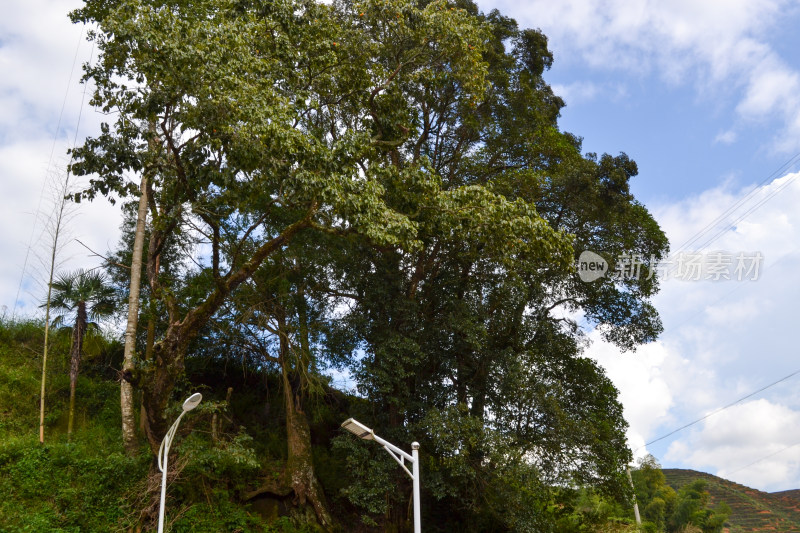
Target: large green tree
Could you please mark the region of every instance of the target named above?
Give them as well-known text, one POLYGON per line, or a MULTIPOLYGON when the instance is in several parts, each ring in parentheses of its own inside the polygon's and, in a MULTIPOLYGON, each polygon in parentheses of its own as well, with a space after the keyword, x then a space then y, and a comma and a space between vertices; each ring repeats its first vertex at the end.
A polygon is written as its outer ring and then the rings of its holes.
MULTIPOLYGON (((495 527, 528 530, 544 527, 549 485, 587 484, 620 492, 622 467, 629 458, 616 390, 596 364, 582 355, 581 316, 625 350, 654 338, 661 326, 648 300, 657 287, 655 277, 580 282, 571 264, 584 248, 609 254, 641 254, 647 263, 664 255, 667 241, 647 211, 631 196, 627 182, 638 170, 627 156, 582 156, 579 139, 558 129, 557 120, 562 103, 542 78, 552 59, 541 32, 519 29, 514 21, 495 12, 483 15, 470 1, 345 0, 326 5, 311 1, 211 0, 87 0, 73 20, 95 23, 100 58, 85 74, 96 86, 93 103, 117 118, 74 152, 73 172, 96 175, 83 197, 135 193, 131 172, 145 174, 151 225, 146 262, 149 291, 169 317, 149 359, 125 376, 144 391, 149 444, 155 451, 166 428, 164 409, 182 372, 188 347, 212 319, 232 312, 227 303, 259 309, 261 323, 277 342, 266 352, 282 370, 287 402, 301 415, 317 350, 325 343, 329 354, 359 346, 337 362, 350 368, 375 409, 371 421, 391 438, 420 440, 427 458, 426 489, 469 528, 495 527), (199 265, 184 290, 171 283, 158 263, 166 245, 177 240, 198 242, 191 255, 199 265), (312 333, 311 310, 340 327, 312 333)), ((295 417, 296 451, 301 466, 310 452, 301 416, 295 417)), ((402 521, 406 502, 384 495, 391 520, 402 521)), ((296 495, 314 497, 313 476, 305 476, 293 487, 296 495)), ((326 514, 315 504, 321 522, 326 514)))
MULTIPOLYGON (((95 83, 94 104, 117 117, 113 124, 103 124, 100 134, 74 150, 74 173, 95 176, 81 198, 136 193, 130 172, 145 174, 151 227, 145 263, 151 294, 162 303, 168 316, 166 329, 155 343, 152 357, 124 376, 144 391, 147 437, 154 452, 166 430, 165 407, 182 372, 187 349, 208 322, 265 261, 279 253, 301 233, 321 233, 343 237, 357 235, 378 246, 418 248, 417 224, 393 204, 392 193, 402 189, 437 190, 441 179, 425 160, 401 167, 384 164, 406 127, 393 101, 398 83, 409 78, 434 79, 449 71, 448 77, 462 86, 464 103, 478 100, 485 88, 485 67, 480 58, 484 31, 474 18, 442 1, 419 7, 402 2, 368 2, 360 9, 328 6, 312 2, 87 0, 72 19, 96 24, 95 39, 101 57, 86 69, 86 79, 95 83), (207 283, 195 284, 192 294, 174 292, 158 263, 165 245, 177 236, 201 240, 199 264, 207 283), (398 56, 391 39, 406 39, 414 47, 398 56)), ((467 193, 453 204, 460 208, 485 199, 467 193)), ((499 207, 527 217, 527 210, 501 201, 499 207)))
MULTIPOLYGON (((429 491, 465 519, 463 526, 472 531, 499 524, 514 529, 544 527, 544 511, 535 509, 543 494, 532 492, 528 501, 506 497, 520 486, 589 484, 618 494, 626 491, 622 467, 631 458, 624 437, 625 424, 615 388, 593 361, 581 355, 586 342, 581 324, 600 328, 605 338, 626 350, 654 339, 662 327, 649 298, 657 290, 657 279, 646 271, 667 252, 667 240, 650 214, 630 193, 629 180, 638 173, 636 164, 625 155, 581 155, 579 139, 558 129, 557 121, 562 104, 542 78, 552 61, 545 37, 538 31, 519 29, 514 21, 497 13, 481 14, 471 2, 458 2, 450 6, 472 17, 483 29, 482 59, 489 86, 478 100, 444 66, 428 78, 397 72, 398 82, 381 95, 396 117, 393 143, 383 151, 385 167, 399 170, 424 163, 441 180, 435 190, 403 184, 391 190, 392 203, 417 224, 417 248, 356 246, 341 271, 339 292, 354 294, 348 328, 365 349, 355 371, 364 394, 378 406, 369 422, 399 441, 420 440, 435 460, 428 475, 429 491), (581 251, 589 249, 613 258, 624 254, 642 257, 645 272, 637 277, 606 278, 584 284, 570 267, 581 251)), ((382 58, 388 70, 415 47, 412 41, 390 33, 392 53, 382 58)), ((403 510, 406 502, 395 501, 395 508, 403 510)))

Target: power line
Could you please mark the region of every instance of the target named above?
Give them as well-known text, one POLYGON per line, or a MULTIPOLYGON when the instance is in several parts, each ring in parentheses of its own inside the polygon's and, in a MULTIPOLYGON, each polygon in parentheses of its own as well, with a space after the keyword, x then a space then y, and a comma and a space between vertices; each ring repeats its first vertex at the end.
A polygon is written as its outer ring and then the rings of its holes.
POLYGON ((758 394, 771 387, 789 379, 790 378, 800 373, 800 368, 790 374, 779 379, 753 392, 709 413, 704 416, 667 433, 637 448, 634 452, 645 447, 660 441, 683 430, 688 428, 717 414, 749 398, 758 394))
MULTIPOLYGON (((721 302, 742 288, 752 286, 752 284, 746 283, 737 283, 731 290, 706 305, 706 307, 695 312, 673 326, 669 329, 677 329, 689 322, 706 311, 709 307, 721 302)), ((798 251, 798 248, 795 248, 779 257, 779 259, 764 267, 766 269, 774 268, 790 256, 798 251)))
POLYGON ((34 239, 37 222, 40 216, 45 188, 47 184, 58 138, 69 92, 74 74, 80 47, 83 40, 83 28, 78 38, 68 81, 65 91, 59 116, 56 129, 54 135, 49 158, 45 173, 45 178, 40 195, 39 201, 32 226, 28 244, 24 260, 17 292, 14 300, 12 312, 12 321, 14 319, 22 286, 34 239))
MULTIPOLYGON (((770 200, 782 192, 792 184, 800 177, 800 173, 796 173, 784 183, 780 184, 776 189, 768 193, 766 196, 750 207, 731 222, 726 225, 716 229, 716 233, 695 248, 701 250, 705 249, 715 241, 724 235, 751 214, 757 210, 770 200)), ((716 228, 708 227, 695 235, 695 237, 686 242, 689 244, 695 243, 703 235, 716 228)), ((668 270, 667 276, 678 270, 680 266, 676 266, 668 270)), ((747 195, 749 197, 755 190, 761 190, 759 185, 747 195)), ((682 253, 683 247, 676 254, 682 253)))
POLYGON ((718 230, 712 237, 699 246, 700 249, 704 249, 720 237, 730 229, 743 220, 785 189, 795 181, 800 175, 799 173, 793 176, 755 204, 748 209, 732 222, 718 230))
MULTIPOLYGON (((82 115, 84 108, 86 95, 89 83, 88 79, 84 84, 84 87, 81 100, 81 104, 79 110, 75 132, 73 139, 73 150, 77 145, 77 141, 82 115)), ((90 52, 88 63, 91 64, 93 58, 94 46, 95 44, 93 40, 90 52)), ((70 165, 74 157, 74 152, 70 157, 70 165)))
POLYGON ((785 447, 777 451, 767 455, 763 456, 756 460, 744 466, 725 474, 727 475, 731 475, 748 468, 758 463, 771 457, 779 454, 783 452, 800 444, 800 442, 790 445, 785 447))
POLYGON ((763 185, 770 181, 774 180, 776 176, 785 172, 800 161, 800 151, 778 168, 757 184, 743 197, 730 206, 713 220, 692 236, 680 246, 678 248, 679 251, 685 249, 691 245, 712 229, 726 217, 734 212, 758 192, 763 185))

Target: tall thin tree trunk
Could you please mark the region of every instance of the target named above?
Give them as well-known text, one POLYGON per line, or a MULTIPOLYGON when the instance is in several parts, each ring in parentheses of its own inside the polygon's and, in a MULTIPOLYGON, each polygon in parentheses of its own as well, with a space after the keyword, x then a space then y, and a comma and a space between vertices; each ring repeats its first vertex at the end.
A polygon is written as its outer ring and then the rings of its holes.
POLYGON ((57 190, 58 193, 54 213, 54 218, 50 219, 49 225, 49 231, 52 241, 50 252, 50 259, 47 298, 46 302, 45 325, 40 400, 39 437, 40 444, 44 444, 44 426, 47 358, 48 358, 52 286, 55 273, 56 261, 63 224, 67 213, 67 193, 69 189, 69 172, 67 172, 61 185, 57 190))
POLYGON ((40 444, 44 444, 44 424, 45 404, 47 359, 49 344, 50 316, 50 308, 52 292, 52 287, 55 265, 55 261, 57 245, 57 235, 52 249, 46 306, 43 356, 40 399, 39 439, 40 444))
MULTIPOLYGON (((139 299, 145 226, 147 211, 147 181, 146 174, 143 174, 140 187, 140 195, 133 249, 128 307, 128 314, 124 350, 123 373, 132 373, 134 369, 135 346, 139 307, 139 299)), ((133 385, 123 378, 120 382, 120 393, 122 420, 122 433, 125 450, 131 456, 137 449, 136 435, 136 424, 134 408, 133 385)))
MULTIPOLYGON (((46 306, 43 357, 41 382, 40 401, 39 436, 40 445, 44 443, 44 423, 45 403, 46 381, 46 374, 49 340, 50 302, 52 290, 53 270, 51 267, 50 278, 48 284, 48 292, 46 306)), ((53 257, 56 255, 54 250, 53 257)))
POLYGON ((88 321, 85 303, 81 302, 78 304, 76 321, 72 333, 72 342, 70 358, 70 394, 68 426, 67 436, 70 440, 74 425, 75 403, 75 393, 77 380, 81 359, 83 339, 87 328, 88 321))
MULTIPOLYGON (((153 348, 155 340, 155 320, 151 314, 148 320, 145 352, 144 359, 146 361, 152 360, 153 348)), ((144 435, 146 426, 146 415, 144 401, 144 395, 143 392, 141 396, 140 415, 140 430, 144 435)), ((151 303, 151 312, 153 307, 151 303)))

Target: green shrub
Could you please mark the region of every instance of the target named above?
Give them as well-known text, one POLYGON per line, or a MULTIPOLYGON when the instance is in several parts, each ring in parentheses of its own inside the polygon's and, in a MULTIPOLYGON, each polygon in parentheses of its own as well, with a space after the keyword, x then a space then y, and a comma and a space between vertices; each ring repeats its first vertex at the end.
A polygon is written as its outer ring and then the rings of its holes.
POLYGON ((61 442, 40 445, 35 435, 7 440, 0 445, 0 530, 10 533, 28 531, 76 532, 107 531, 111 525, 123 526, 129 523, 135 511, 128 508, 126 495, 147 472, 149 461, 147 457, 130 458, 121 453, 121 446, 108 441, 100 431, 84 432, 71 443, 61 442))

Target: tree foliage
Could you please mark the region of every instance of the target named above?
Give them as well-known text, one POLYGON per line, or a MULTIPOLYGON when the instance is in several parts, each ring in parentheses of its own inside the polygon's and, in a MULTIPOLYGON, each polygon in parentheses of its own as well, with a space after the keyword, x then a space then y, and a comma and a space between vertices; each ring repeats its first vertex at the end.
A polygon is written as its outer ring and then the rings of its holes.
POLYGON ((691 526, 697 527, 704 533, 720 533, 731 510, 724 502, 715 508, 711 508, 705 480, 699 479, 680 487, 678 491, 667 485, 665 476, 655 458, 649 454, 639 462, 639 466, 632 473, 637 500, 642 511, 642 517, 654 530, 678 533, 691 526))
POLYGON ((70 397, 68 427, 68 436, 72 435, 74 419, 76 386, 83 350, 84 339, 90 326, 98 326, 94 321, 112 315, 116 303, 115 290, 108 284, 104 275, 95 271, 78 271, 60 274, 51 284, 50 299, 46 305, 56 314, 54 325, 61 324, 70 319, 74 320, 72 327, 72 339, 70 351, 70 397))
MULTIPOLYGON (((586 343, 580 319, 625 350, 654 339, 662 327, 649 299, 657 289, 656 277, 603 278, 593 283, 580 282, 572 265, 582 250, 643 256, 646 267, 666 254, 667 240, 645 208, 630 193, 629 182, 638 169, 627 155, 582 155, 579 137, 560 131, 557 121, 563 103, 542 78, 552 61, 545 36, 493 11, 485 15, 471 1, 339 0, 330 5, 294 0, 87 0, 72 19, 95 24, 99 61, 86 67, 86 78, 95 84, 93 104, 117 118, 74 151, 73 173, 92 176, 91 186, 77 198, 126 196, 135 190, 130 173, 145 174, 151 222, 146 263, 149 299, 167 315, 150 359, 140 361, 125 377, 144 391, 149 445, 155 450, 166 428, 165 407, 182 375, 188 351, 199 338, 252 348, 268 367, 280 369, 286 394, 289 468, 298 500, 309 497, 324 524, 323 498, 314 496, 307 409, 325 366, 350 371, 371 408, 361 414, 390 440, 422 442, 426 492, 466 530, 546 531, 558 513, 556 487, 590 486, 623 498, 627 493, 622 467, 630 458, 617 391, 599 366, 581 353, 586 343)), ((349 498, 373 519, 379 509, 390 523, 405 521, 406 495, 376 481, 367 495, 350 476, 349 498)))

